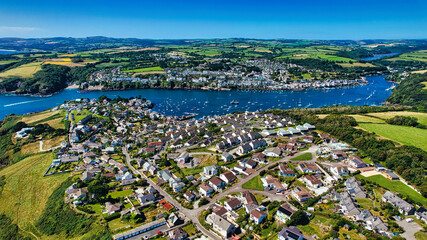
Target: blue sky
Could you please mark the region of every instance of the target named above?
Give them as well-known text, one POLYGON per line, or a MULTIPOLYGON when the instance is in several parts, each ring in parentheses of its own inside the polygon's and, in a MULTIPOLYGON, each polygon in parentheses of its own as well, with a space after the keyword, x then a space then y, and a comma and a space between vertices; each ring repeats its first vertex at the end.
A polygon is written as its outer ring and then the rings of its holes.
POLYGON ((390 0, 386 1, 346 0, 292 0, 234 1, 230 0, 204 1, 165 0, 161 1, 97 0, 75 0, 71 1, 57 0, 53 1, 49 0, 38 1, 32 0, 5 0, 0 2, 0 37, 52 37, 56 36, 71 37, 101 36, 116 37, 128 37, 158 39, 228 38, 233 37, 273 39, 274 38, 301 39, 380 39, 427 38, 427 0, 390 0))

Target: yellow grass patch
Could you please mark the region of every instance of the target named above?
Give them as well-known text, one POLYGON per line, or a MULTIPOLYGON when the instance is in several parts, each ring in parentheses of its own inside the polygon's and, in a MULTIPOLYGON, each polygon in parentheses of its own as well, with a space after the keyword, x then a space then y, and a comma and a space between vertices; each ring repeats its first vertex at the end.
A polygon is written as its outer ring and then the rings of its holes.
POLYGON ((54 115, 60 113, 61 111, 62 110, 53 111, 47 110, 42 112, 29 115, 27 115, 24 117, 20 120, 28 124, 39 121, 54 115))
POLYGON ((8 77, 16 76, 24 78, 28 78, 32 77, 34 73, 42 69, 41 68, 42 63, 40 62, 33 62, 35 63, 30 63, 22 65, 18 67, 8 70, 4 72, 0 73, 0 78, 3 77, 5 78, 8 77))
POLYGON ((201 163, 200 161, 199 166, 207 166, 217 164, 217 159, 215 155, 193 155, 193 157, 201 159, 201 163))
POLYGON ((408 116, 417 118, 419 123, 426 125, 427 125, 427 113, 416 112, 404 111, 394 111, 390 112, 383 112, 373 113, 369 113, 366 115, 375 116, 384 119, 388 119, 393 117, 396 116, 408 116))
POLYGON ((318 114, 317 116, 321 119, 323 119, 327 117, 329 115, 327 114, 318 114))
POLYGON ((370 63, 361 63, 357 62, 359 63, 352 63, 354 64, 346 63, 337 63, 340 65, 344 67, 374 67, 376 66, 370 63))
POLYGON ((61 143, 61 142, 65 141, 65 137, 67 136, 58 136, 51 139, 43 140, 43 148, 44 150, 59 146, 61 143))
POLYGON ((27 155, 36 153, 40 152, 40 142, 38 141, 31 143, 25 145, 21 147, 21 149, 20 153, 23 155, 27 155))
POLYGON ((427 72, 427 70, 420 70, 416 71, 412 71, 412 73, 423 74, 427 72))

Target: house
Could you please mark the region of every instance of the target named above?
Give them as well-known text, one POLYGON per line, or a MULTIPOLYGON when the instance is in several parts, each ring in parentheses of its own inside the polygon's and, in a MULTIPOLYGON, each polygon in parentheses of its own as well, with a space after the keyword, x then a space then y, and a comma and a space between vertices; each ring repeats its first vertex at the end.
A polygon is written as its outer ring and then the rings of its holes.
POLYGON ((345 153, 341 150, 332 150, 331 152, 333 159, 338 160, 342 160, 347 158, 347 154, 345 153))
POLYGON ((280 163, 279 166, 279 171, 280 169, 279 175, 285 177, 294 177, 296 175, 294 171, 291 169, 286 167, 286 165, 282 163, 280 163))
POLYGON ((250 212, 250 219, 256 223, 257 224, 258 224, 262 223, 265 218, 267 218, 267 214, 263 211, 257 210, 259 209, 255 209, 250 212))
POLYGON ((303 202, 308 200, 312 197, 308 190, 303 187, 299 186, 297 186, 292 192, 292 194, 298 201, 303 202))
POLYGON ((236 177, 233 173, 229 171, 229 172, 222 173, 220 176, 220 179, 224 181, 224 182, 228 184, 229 183, 233 182, 236 178, 236 177))
POLYGON ((316 129, 316 127, 315 126, 308 123, 305 123, 302 125, 310 131, 312 131, 316 129))
POLYGON ((304 173, 321 173, 321 170, 315 165, 317 164, 311 163, 301 163, 299 164, 298 165, 299 169, 304 173))
POLYGON ((199 187, 199 191, 202 196, 206 196, 206 197, 210 196, 214 191, 215 193, 215 191, 212 187, 207 184, 208 183, 203 182, 199 187))
POLYGON ((188 238, 188 233, 180 227, 178 227, 168 232, 168 240, 184 240, 188 238))
POLYGON ((84 172, 83 172, 80 178, 83 181, 88 181, 94 178, 95 174, 95 173, 88 171, 84 172))
POLYGON ((154 202, 156 199, 154 195, 154 194, 150 193, 152 194, 145 194, 147 195, 141 194, 137 195, 137 197, 138 201, 142 204, 151 203, 149 202, 154 202))
POLYGON ((254 169, 256 168, 258 163, 254 160, 252 159, 248 159, 248 160, 244 162, 244 167, 251 168, 249 169, 254 169))
POLYGON ((340 195, 340 204, 339 202, 340 210, 341 212, 348 216, 352 216, 355 217, 361 213, 360 209, 357 207, 353 200, 348 192, 345 192, 340 195))
POLYGON ((301 240, 306 239, 302 233, 297 227, 293 226, 288 226, 290 227, 283 227, 281 231, 279 232, 278 236, 278 240, 301 240))
POLYGON ((362 168, 367 167, 367 164, 364 162, 362 160, 359 156, 355 155, 351 155, 348 159, 348 164, 350 167, 357 168, 362 168))
POLYGON ((291 205, 287 203, 283 203, 277 210, 276 215, 276 219, 281 222, 284 223, 286 223, 292 216, 297 210, 293 208, 292 207, 291 205))
POLYGON ((157 173, 158 177, 164 180, 165 181, 170 181, 168 180, 172 178, 172 175, 168 169, 166 169, 164 170, 158 171, 157 173))
POLYGON ((234 233, 237 227, 236 226, 225 219, 215 214, 210 214, 207 218, 206 222, 209 224, 211 224, 213 229, 225 238, 228 238, 230 235, 234 233))
POLYGON ((122 206, 122 204, 120 203, 113 204, 109 202, 106 202, 105 205, 105 210, 102 212, 105 214, 111 215, 121 210, 122 206))
POLYGON ((267 161, 266 157, 264 153, 254 153, 252 157, 252 159, 260 163, 267 163, 267 161))
POLYGON ((185 184, 182 182, 176 182, 172 184, 172 188, 175 193, 177 193, 181 192, 184 187, 185 189, 185 184))
POLYGON ((187 163, 188 162, 190 157, 188 152, 182 152, 175 160, 175 162, 187 163))
POLYGON ((383 174, 390 180, 395 181, 393 180, 398 180, 400 179, 396 174, 391 171, 385 171, 383 174))
POLYGON ((277 147, 272 147, 274 148, 270 148, 266 149, 263 153, 267 156, 272 157, 280 157, 281 155, 281 149, 277 147))
POLYGON ((345 166, 335 166, 337 167, 332 167, 331 170, 332 173, 337 176, 345 176, 349 175, 349 171, 347 167, 345 166))
POLYGON ((278 135, 283 136, 290 136, 293 134, 291 132, 283 129, 279 129, 277 133, 278 135))
POLYGON ((220 168, 216 165, 212 165, 210 166, 204 167, 204 173, 206 177, 208 177, 215 176, 218 172, 218 168, 220 168))
POLYGON ((272 130, 263 130, 262 133, 263 134, 267 136, 276 135, 277 134, 276 131, 272 130))
POLYGON ((223 188, 226 184, 226 183, 217 177, 215 176, 213 176, 209 181, 209 185, 217 191, 223 188))
POLYGON ((348 191, 348 192, 353 198, 358 199, 362 199, 367 197, 367 195, 360 183, 355 177, 350 177, 352 178, 347 179, 344 184, 348 191))
POLYGON ((225 217, 225 216, 228 212, 229 211, 225 208, 219 205, 215 204, 214 204, 212 208, 213 209, 213 213, 221 217, 225 217))
POLYGON ((186 200, 190 202, 195 200, 196 198, 196 197, 191 191, 187 191, 184 193, 184 198, 185 196, 186 200))
POLYGON ((314 188, 318 188, 322 186, 323 186, 323 182, 315 176, 313 175, 305 175, 305 177, 303 179, 306 184, 310 187, 314 188))
POLYGON ((248 191, 244 191, 242 194, 242 196, 244 199, 244 201, 246 205, 251 204, 259 205, 258 204, 258 203, 255 197, 252 193, 248 191))
POLYGON ((233 197, 234 198, 231 198, 227 200, 226 200, 224 204, 226 209, 230 211, 240 208, 242 205, 242 203, 237 198, 233 197))
POLYGON ((233 159, 233 156, 230 154, 226 152, 223 152, 221 156, 221 159, 225 162, 227 162, 233 159))
POLYGON ((416 210, 415 214, 416 218, 421 220, 425 222, 423 223, 427 223, 427 211, 424 207, 420 207, 416 210))
POLYGON ((397 207, 400 213, 406 215, 411 215, 415 213, 415 208, 410 204, 394 194, 392 192, 388 191, 387 192, 383 194, 382 201, 391 203, 394 207, 397 207))
POLYGON ((252 150, 252 146, 249 144, 247 143, 238 147, 237 152, 241 154, 245 154, 251 151, 252 150))
POLYGON ((265 189, 270 189, 268 190, 274 189, 278 192, 281 192, 286 190, 284 186, 282 185, 278 179, 273 177, 274 176, 269 175, 265 176, 267 177, 261 178, 261 180, 265 189))

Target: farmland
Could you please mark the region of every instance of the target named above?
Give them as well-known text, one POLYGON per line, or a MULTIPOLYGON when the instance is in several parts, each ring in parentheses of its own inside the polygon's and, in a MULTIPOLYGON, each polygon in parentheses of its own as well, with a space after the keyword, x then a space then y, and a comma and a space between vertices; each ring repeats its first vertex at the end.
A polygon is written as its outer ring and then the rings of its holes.
POLYGON ((388 124, 366 123, 359 123, 359 127, 370 132, 374 132, 376 134, 380 136, 402 144, 418 147, 426 151, 427 151, 427 141, 420 141, 423 139, 427 139, 427 130, 412 127, 392 125, 388 124))
POLYGON ((129 73, 130 72, 139 73, 158 71, 163 71, 164 69, 160 67, 156 66, 158 67, 152 67, 142 68, 130 70, 125 70, 121 72, 129 73))
POLYGON ((0 211, 16 221, 20 227, 25 230, 30 230, 35 229, 35 222, 40 217, 49 197, 57 186, 59 185, 68 178, 69 174, 60 174, 48 177, 43 177, 43 174, 52 161, 53 156, 50 152, 29 157, 13 165, 3 169, 0 171, 0 175, 6 176, 6 183, 0 197, 0 211))
POLYGON ((359 175, 355 176, 359 179, 364 179, 372 182, 377 184, 382 187, 393 192, 398 192, 404 195, 408 196, 414 201, 420 203, 424 205, 427 204, 427 200, 420 194, 411 188, 400 181, 392 181, 388 179, 381 175, 376 175, 368 177, 365 177, 359 174, 359 175))
POLYGON ((33 76, 33 74, 41 69, 42 62, 35 62, 31 63, 25 64, 15 68, 0 73, 0 78, 3 77, 9 77, 16 76, 24 78, 29 78, 33 76))
POLYGON ((380 118, 385 120, 391 118, 395 116, 408 116, 417 118, 419 123, 424 124, 422 125, 427 125, 427 113, 415 112, 404 111, 398 112, 400 111, 397 111, 393 112, 388 112, 372 113, 366 114, 368 115, 380 118))
POLYGON ((427 50, 420 50, 422 51, 417 51, 413 52, 405 53, 402 54, 397 57, 391 58, 386 60, 393 61, 399 61, 397 60, 404 61, 418 61, 427 62, 427 50))

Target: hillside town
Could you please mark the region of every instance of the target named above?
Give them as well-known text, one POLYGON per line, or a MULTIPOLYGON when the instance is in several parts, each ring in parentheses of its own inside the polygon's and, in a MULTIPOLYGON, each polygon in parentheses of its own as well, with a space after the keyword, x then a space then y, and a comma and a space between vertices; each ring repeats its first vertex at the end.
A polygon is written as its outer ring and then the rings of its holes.
MULTIPOLYGON (((331 78, 319 79, 304 78, 299 80, 291 79, 292 75, 290 71, 296 71, 323 73, 319 70, 310 69, 294 64, 286 64, 274 61, 264 59, 243 61, 241 64, 231 64, 228 59, 220 59, 214 59, 213 64, 223 65, 226 61, 227 70, 214 70, 207 68, 208 64, 204 63, 194 67, 182 67, 168 68, 163 71, 153 71, 153 74, 146 75, 135 73, 130 70, 122 71, 121 66, 111 69, 104 69, 92 73, 89 79, 89 84, 94 85, 110 83, 125 82, 138 83, 145 87, 152 86, 161 86, 163 81, 175 87, 182 85, 194 88, 199 88, 207 90, 227 90, 232 88, 245 89, 289 90, 302 90, 310 88, 334 88, 355 85, 368 84, 365 78, 355 79, 335 79, 331 78)), ((179 57, 180 63, 185 65, 189 59, 179 57)), ((172 57, 166 54, 167 59, 172 57)), ((84 87, 89 86, 86 83, 84 87)))
MULTIPOLYGON (((377 189, 371 184, 363 180, 363 176, 381 175, 392 181, 406 182, 396 174, 380 164, 369 163, 361 152, 321 131, 313 125, 271 112, 246 112, 199 118, 185 119, 162 115, 152 111, 153 103, 143 98, 113 99, 102 97, 98 99, 80 99, 66 102, 51 110, 62 110, 70 124, 68 137, 55 152, 56 157, 46 171, 45 176, 70 172, 79 178, 65 190, 65 199, 75 210, 103 217, 114 234, 113 239, 145 239, 165 237, 169 239, 281 239, 318 239, 317 234, 311 234, 306 226, 318 226, 325 233, 345 230, 347 236, 354 234, 375 238, 381 236, 389 238, 404 233, 412 231, 414 220, 427 222, 427 212, 422 205, 407 202, 396 193, 377 189)), ((24 128, 17 132, 17 137, 24 138, 33 128, 24 128)))

